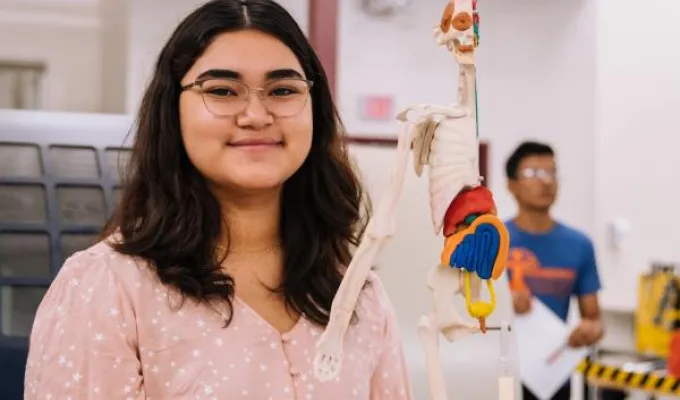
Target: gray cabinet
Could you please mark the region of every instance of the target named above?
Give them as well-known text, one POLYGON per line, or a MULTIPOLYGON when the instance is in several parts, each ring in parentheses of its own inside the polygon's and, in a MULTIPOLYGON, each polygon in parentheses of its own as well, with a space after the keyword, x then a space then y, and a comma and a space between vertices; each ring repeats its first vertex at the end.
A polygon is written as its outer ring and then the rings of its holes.
POLYGON ((63 263, 72 254, 88 247, 95 242, 101 229, 114 210, 121 186, 121 176, 129 156, 132 120, 125 116, 0 110, 0 358, 4 365, 0 369, 0 398, 8 400, 20 399, 27 346, 35 311, 49 285, 63 263))

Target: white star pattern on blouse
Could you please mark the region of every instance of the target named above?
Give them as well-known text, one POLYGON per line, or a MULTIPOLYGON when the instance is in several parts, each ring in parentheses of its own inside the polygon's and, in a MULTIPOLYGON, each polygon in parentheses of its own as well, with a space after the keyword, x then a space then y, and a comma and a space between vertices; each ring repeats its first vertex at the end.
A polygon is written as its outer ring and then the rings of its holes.
POLYGON ((411 389, 399 339, 395 317, 388 300, 381 297, 381 282, 373 275, 359 302, 357 324, 350 325, 345 346, 348 361, 339 378, 329 382, 318 382, 314 379, 311 359, 321 328, 302 317, 290 332, 280 334, 237 297, 234 301, 234 317, 231 325, 224 329, 224 318, 212 308, 188 302, 180 309, 173 308, 173 294, 140 262, 116 253, 106 243, 100 243, 71 257, 62 268, 39 307, 32 331, 25 383, 25 399, 97 399, 105 395, 134 400, 149 400, 169 398, 208 399, 339 400, 412 400, 411 389))

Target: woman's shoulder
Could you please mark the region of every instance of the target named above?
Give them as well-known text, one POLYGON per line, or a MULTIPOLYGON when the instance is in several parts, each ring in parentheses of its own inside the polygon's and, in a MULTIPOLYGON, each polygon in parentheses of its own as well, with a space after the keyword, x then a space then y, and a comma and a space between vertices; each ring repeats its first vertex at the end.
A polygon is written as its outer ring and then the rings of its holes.
MULTIPOLYGON (((358 319, 349 332, 349 343, 348 347, 366 353, 375 362, 374 366, 380 365, 380 368, 400 368, 403 362, 400 357, 402 353, 401 348, 400 329, 397 316, 380 277, 377 273, 371 272, 360 297, 358 306, 356 310, 358 319)), ((390 371, 390 376, 395 371, 390 371)), ((395 376, 401 375, 397 373, 395 376)))
POLYGON ((134 294, 135 282, 139 282, 142 277, 141 269, 137 267, 131 258, 119 254, 104 240, 68 257, 52 281, 35 314, 32 337, 32 342, 44 340, 50 335, 50 326, 59 326, 62 331, 68 328, 64 324, 78 323, 87 321, 90 325, 94 319, 116 312, 110 316, 124 320, 132 318, 130 310, 134 308, 136 295, 134 294))
POLYGON ((377 318, 383 321, 394 317, 394 309, 380 277, 375 271, 371 271, 368 276, 360 297, 358 306, 360 315, 362 314, 377 318))
POLYGON ((112 238, 106 238, 83 250, 77 252, 67 258, 55 277, 50 287, 56 288, 65 285, 76 291, 80 288, 92 292, 105 286, 110 288, 114 284, 124 288, 139 284, 151 278, 145 262, 134 257, 119 253, 112 246, 112 238))

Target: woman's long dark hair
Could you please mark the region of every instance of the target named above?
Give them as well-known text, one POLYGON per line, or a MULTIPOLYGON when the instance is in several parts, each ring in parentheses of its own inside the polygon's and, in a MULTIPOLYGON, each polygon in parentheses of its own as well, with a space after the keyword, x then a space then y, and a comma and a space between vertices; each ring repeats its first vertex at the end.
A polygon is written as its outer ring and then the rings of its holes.
POLYGON ((326 75, 318 58, 301 30, 288 12, 272 0, 213 0, 200 7, 180 23, 159 55, 152 79, 143 97, 137 119, 136 136, 126 177, 124 194, 116 212, 102 234, 107 236, 117 231, 120 238, 112 244, 117 252, 146 259, 163 283, 178 290, 183 296, 200 302, 225 301, 229 309, 228 324, 233 314, 234 280, 222 271, 215 247, 222 235, 223 223, 218 201, 208 189, 206 182, 189 160, 181 139, 179 112, 180 81, 216 36, 224 32, 255 29, 271 34, 289 47, 297 57, 307 77, 315 82, 311 91, 313 114, 313 139, 310 153, 300 169, 284 185, 282 199, 281 239, 285 255, 283 281, 278 290, 283 293, 287 305, 317 324, 325 325, 328 321, 331 304, 342 277, 342 268, 351 261, 351 246, 357 245, 365 226, 364 194, 344 146, 344 131, 332 99, 326 75))

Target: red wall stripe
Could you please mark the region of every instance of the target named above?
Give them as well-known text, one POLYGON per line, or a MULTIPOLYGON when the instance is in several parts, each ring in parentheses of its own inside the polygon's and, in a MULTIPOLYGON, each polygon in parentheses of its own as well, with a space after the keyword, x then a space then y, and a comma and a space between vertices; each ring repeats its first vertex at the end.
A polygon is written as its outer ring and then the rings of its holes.
POLYGON ((309 28, 308 37, 311 43, 318 55, 325 69, 333 95, 337 97, 337 87, 336 83, 337 69, 338 39, 339 30, 338 25, 340 16, 339 4, 339 0, 308 0, 309 4, 308 26, 309 28))

